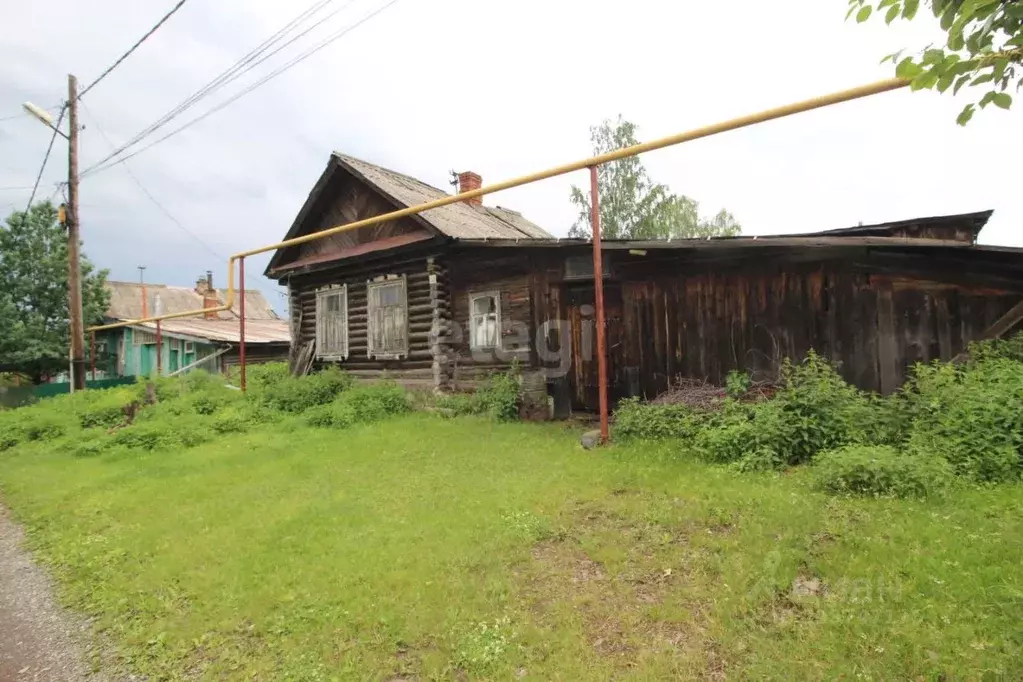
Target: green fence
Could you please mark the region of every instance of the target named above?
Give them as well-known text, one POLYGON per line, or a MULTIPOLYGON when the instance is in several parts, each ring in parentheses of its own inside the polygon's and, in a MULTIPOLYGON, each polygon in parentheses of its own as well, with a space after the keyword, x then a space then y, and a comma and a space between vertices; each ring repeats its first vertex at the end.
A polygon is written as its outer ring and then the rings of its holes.
MULTIPOLYGON (((0 408, 12 408, 32 403, 41 398, 45 398, 70 393, 70 383, 48 383, 35 386, 0 387, 0 408)), ((135 383, 135 377, 117 377, 119 378, 101 379, 86 382, 87 388, 92 389, 103 389, 135 383)))

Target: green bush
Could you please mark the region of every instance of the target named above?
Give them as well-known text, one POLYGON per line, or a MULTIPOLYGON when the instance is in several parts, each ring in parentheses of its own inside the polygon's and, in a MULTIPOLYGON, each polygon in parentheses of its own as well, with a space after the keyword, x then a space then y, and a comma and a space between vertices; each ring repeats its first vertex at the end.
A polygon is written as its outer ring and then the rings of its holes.
POLYGON ((738 460, 734 462, 733 466, 735 470, 741 473, 749 473, 775 471, 784 467, 785 463, 785 459, 772 449, 765 447, 761 447, 747 452, 738 460))
POLYGON ((517 367, 509 371, 491 376, 473 393, 443 396, 437 400, 437 406, 449 410, 458 415, 486 415, 498 420, 511 421, 518 418, 520 401, 520 385, 517 367))
POLYGON ((304 417, 308 425, 318 427, 347 428, 356 424, 380 421, 390 416, 407 412, 411 409, 409 397, 406 391, 395 383, 383 382, 378 384, 358 386, 342 393, 333 403, 312 408, 305 413, 304 417))
MULTIPOLYGON (((275 362, 247 366, 246 371, 246 390, 252 394, 259 394, 283 381, 292 378, 288 368, 288 364, 284 362, 275 362)), ((232 370, 231 377, 237 386, 237 380, 234 376, 236 372, 232 370)))
POLYGON ((330 403, 344 391, 352 386, 354 381, 350 376, 334 367, 329 367, 323 371, 302 377, 287 376, 257 392, 258 399, 266 406, 283 412, 300 413, 318 405, 324 405, 330 403))
POLYGON ((727 374, 725 381, 726 395, 734 399, 739 399, 745 396, 749 390, 752 384, 750 373, 733 370, 727 374))
POLYGON ((758 445, 757 437, 758 433, 755 421, 756 412, 753 408, 729 399, 723 402, 720 411, 709 416, 695 435, 693 441, 693 448, 699 458, 712 463, 730 463, 741 459, 748 453, 757 449, 758 445))
POLYGON ((250 422, 248 416, 240 409, 231 408, 223 411, 215 415, 211 423, 210 427, 214 433, 224 435, 234 433, 240 433, 248 431, 250 427, 250 422))
POLYGON ((954 475, 952 468, 943 458, 906 455, 889 446, 853 445, 821 453, 814 464, 814 483, 817 488, 831 493, 876 496, 906 497, 931 495, 944 491, 951 484, 954 475))
POLYGON ((116 388, 112 389, 86 391, 79 396, 74 396, 79 400, 78 413, 78 421, 80 426, 85 429, 98 428, 110 428, 121 424, 125 419, 125 407, 133 401, 134 393, 116 388))
POLYGON ((177 444, 174 434, 165 422, 140 422, 116 431, 113 436, 113 443, 134 450, 152 451, 154 450, 172 447, 177 444))
POLYGON ((699 432, 702 422, 706 420, 706 416, 695 411, 687 405, 677 404, 657 405, 642 403, 639 398, 629 398, 621 401, 614 413, 614 425, 616 437, 624 439, 636 439, 659 440, 674 438, 692 438, 699 432))
POLYGON ((114 445, 114 438, 102 432, 93 432, 87 434, 71 443, 69 450, 72 455, 76 457, 93 457, 101 455, 114 445))
POLYGON ((1023 448, 1023 391, 1023 363, 1001 357, 988 357, 975 363, 965 370, 948 366, 931 366, 916 368, 913 395, 914 411, 906 450, 921 456, 936 456, 947 460, 959 475, 975 481, 999 482, 1017 479, 1021 471, 1020 453, 1023 448))
POLYGON ((762 441, 784 457, 789 464, 798 464, 810 461, 819 452, 862 440, 863 436, 862 417, 868 409, 867 399, 860 391, 846 383, 826 360, 811 350, 802 363, 794 364, 786 361, 782 369, 782 387, 773 399, 763 404, 764 417, 758 419, 760 429, 768 431, 757 435, 762 441))

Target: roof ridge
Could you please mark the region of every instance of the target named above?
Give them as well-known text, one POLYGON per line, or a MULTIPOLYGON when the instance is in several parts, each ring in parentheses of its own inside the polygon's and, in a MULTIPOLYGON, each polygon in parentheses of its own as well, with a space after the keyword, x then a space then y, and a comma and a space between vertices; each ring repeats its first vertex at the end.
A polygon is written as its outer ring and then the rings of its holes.
POLYGON ((369 166, 377 170, 423 186, 437 192, 450 196, 454 196, 453 194, 425 182, 418 178, 354 156, 340 152, 336 150, 332 153, 339 158, 348 161, 352 161, 369 166))

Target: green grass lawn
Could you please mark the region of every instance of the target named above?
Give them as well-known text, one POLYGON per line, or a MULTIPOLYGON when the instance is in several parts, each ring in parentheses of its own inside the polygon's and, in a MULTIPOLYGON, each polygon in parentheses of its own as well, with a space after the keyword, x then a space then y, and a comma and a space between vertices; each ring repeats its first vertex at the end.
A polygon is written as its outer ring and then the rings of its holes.
POLYGON ((803 470, 789 475, 744 476, 675 456, 664 446, 620 446, 585 453, 564 426, 514 424, 416 415, 342 431, 270 426, 180 452, 74 458, 37 444, 0 454, 0 493, 28 532, 31 548, 53 568, 64 603, 90 617, 123 666, 156 679, 597 679, 736 678, 831 679, 1019 679, 1023 672, 1023 488, 1015 486, 960 492, 942 501, 846 500, 811 492, 803 470))

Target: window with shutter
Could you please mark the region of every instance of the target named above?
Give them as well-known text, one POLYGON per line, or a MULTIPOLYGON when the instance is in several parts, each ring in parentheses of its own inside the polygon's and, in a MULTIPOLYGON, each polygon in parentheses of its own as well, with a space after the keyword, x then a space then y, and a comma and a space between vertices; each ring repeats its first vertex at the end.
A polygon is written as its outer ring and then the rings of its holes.
POLYGON ((318 358, 328 360, 345 360, 348 356, 348 326, 347 303, 347 286, 325 288, 317 291, 316 320, 316 354, 318 358))
POLYGON ((474 349, 492 349, 500 346, 501 323, 500 304, 500 292, 487 292, 483 293, 470 294, 470 347, 474 349))
POLYGON ((408 355, 408 335, 406 281, 404 277, 398 279, 367 283, 368 313, 368 355, 372 358, 396 358, 408 355))

